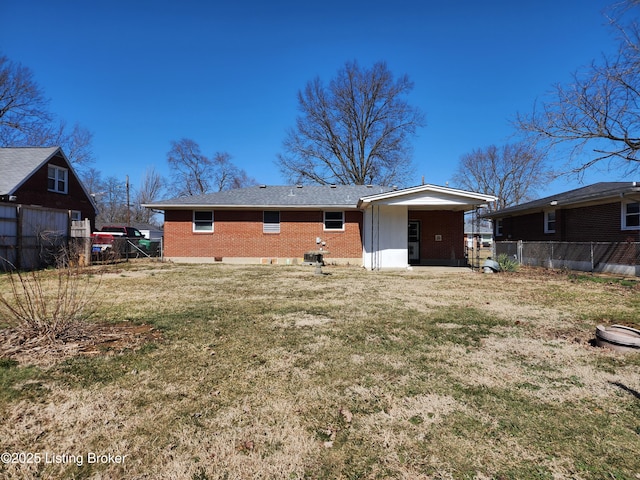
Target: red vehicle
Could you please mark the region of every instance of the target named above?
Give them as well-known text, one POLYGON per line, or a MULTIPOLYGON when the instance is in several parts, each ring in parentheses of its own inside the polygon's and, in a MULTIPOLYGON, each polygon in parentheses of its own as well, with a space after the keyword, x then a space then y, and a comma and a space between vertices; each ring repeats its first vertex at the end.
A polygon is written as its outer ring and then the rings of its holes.
POLYGON ((147 254, 151 246, 151 241, 145 238, 143 234, 136 228, 125 226, 104 226, 100 231, 92 233, 92 253, 96 254, 105 253, 134 254, 141 253, 147 254))

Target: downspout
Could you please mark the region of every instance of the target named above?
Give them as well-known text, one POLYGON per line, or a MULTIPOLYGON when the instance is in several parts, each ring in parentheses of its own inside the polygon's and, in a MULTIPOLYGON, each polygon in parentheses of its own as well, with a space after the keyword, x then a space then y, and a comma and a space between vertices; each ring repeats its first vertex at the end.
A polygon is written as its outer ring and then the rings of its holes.
POLYGON ((374 241, 373 238, 374 227, 373 225, 374 219, 374 207, 375 206, 371 205, 371 218, 370 220, 371 224, 370 245, 370 268, 373 272, 374 267, 373 248, 374 241))
POLYGON ((376 264, 377 270, 380 270, 381 266, 380 265, 381 261, 380 254, 380 212, 379 214, 380 205, 377 205, 377 221, 376 230, 377 234, 376 257, 376 264))

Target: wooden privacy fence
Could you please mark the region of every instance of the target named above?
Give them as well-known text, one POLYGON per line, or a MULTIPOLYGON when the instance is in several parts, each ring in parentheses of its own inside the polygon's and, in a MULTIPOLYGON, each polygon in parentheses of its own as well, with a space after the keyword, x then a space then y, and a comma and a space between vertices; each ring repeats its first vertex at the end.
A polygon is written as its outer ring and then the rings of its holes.
MULTIPOLYGON (((72 235, 71 226, 71 212, 67 210, 61 210, 30 206, 10 204, 0 204, 0 270, 17 268, 25 270, 39 268, 54 264, 60 248, 68 245, 69 239, 72 235)), ((89 224, 88 221, 77 223, 89 224)))
POLYGON ((640 276, 640 242, 541 242, 505 241, 494 243, 494 256, 504 254, 516 259, 521 265, 538 266, 555 269, 566 269, 593 272, 599 272, 640 276))

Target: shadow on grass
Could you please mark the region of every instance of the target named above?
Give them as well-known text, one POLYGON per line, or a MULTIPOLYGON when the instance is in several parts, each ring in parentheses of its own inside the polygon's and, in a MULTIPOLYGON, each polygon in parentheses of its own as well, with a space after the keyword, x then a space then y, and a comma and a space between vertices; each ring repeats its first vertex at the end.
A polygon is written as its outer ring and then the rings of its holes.
POLYGON ((618 387, 628 393, 629 393, 635 397, 635 398, 640 400, 640 392, 630 388, 623 384, 619 382, 609 382, 613 385, 618 387))

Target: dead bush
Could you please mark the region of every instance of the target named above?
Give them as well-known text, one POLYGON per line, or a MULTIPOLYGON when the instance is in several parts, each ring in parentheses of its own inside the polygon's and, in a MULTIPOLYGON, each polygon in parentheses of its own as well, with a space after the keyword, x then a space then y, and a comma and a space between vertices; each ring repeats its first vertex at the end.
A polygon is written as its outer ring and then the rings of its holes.
POLYGON ((90 317, 96 310, 95 292, 99 285, 90 274, 83 272, 78 262, 69 261, 69 252, 63 249, 58 254, 56 260, 56 268, 23 272, 13 268, 3 275, 9 288, 0 288, 0 317, 19 328, 29 337, 45 337, 51 341, 61 338, 74 324, 90 317))

